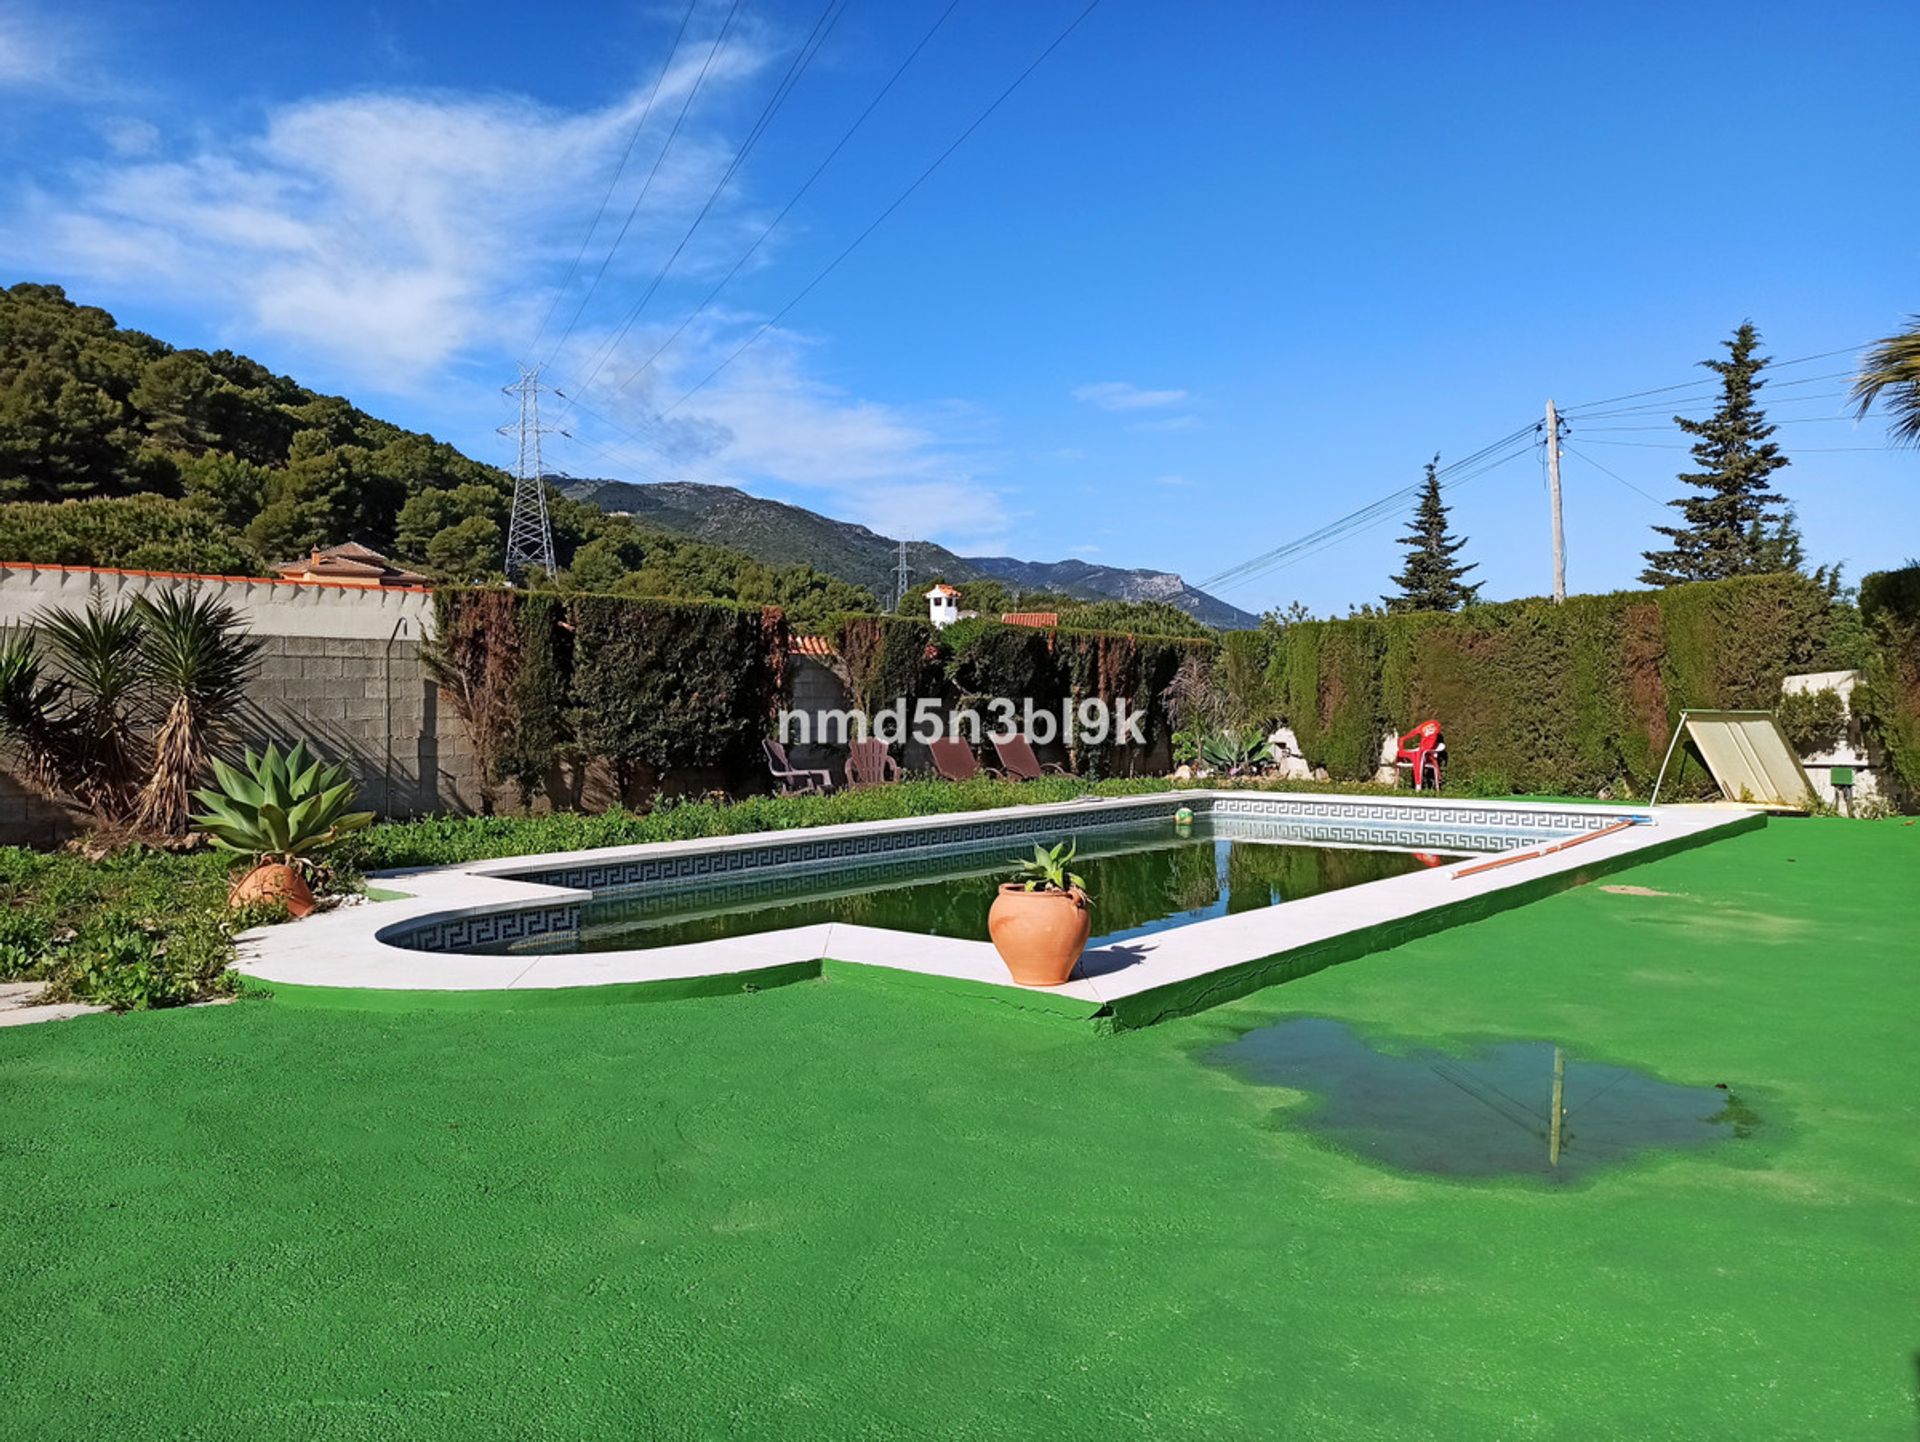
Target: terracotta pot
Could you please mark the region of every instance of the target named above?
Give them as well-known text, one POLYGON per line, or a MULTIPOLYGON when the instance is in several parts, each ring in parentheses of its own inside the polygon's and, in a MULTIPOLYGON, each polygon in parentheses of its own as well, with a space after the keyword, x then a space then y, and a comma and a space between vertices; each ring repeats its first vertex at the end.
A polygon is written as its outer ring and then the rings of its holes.
POLYGON ((258 865, 235 884, 229 896, 229 905, 236 906, 259 902, 279 901, 285 905, 290 915, 297 918, 308 916, 315 908, 315 901, 309 887, 296 869, 286 863, 265 862, 258 865))
POLYGON ((1057 986, 1067 981, 1088 940, 1092 915, 1083 895, 1057 891, 1027 891, 1018 883, 1002 884, 989 912, 989 935, 1015 981, 1027 986, 1057 986))

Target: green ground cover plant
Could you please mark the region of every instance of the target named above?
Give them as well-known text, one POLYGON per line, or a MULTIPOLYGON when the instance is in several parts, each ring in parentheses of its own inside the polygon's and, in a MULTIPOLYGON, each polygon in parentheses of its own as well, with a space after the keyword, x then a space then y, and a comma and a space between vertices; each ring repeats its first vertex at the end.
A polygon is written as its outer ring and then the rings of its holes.
POLYGON ((72 852, 46 853, 23 848, 0 848, 0 980, 46 982, 45 1001, 82 1001, 124 1010, 179 1005, 232 991, 233 936, 247 927, 285 915, 279 908, 230 909, 227 905, 232 857, 211 852, 170 853, 136 847, 96 859, 72 852))
MULTIPOLYGON (((297 1007, 284 1000, 0 1030, 0 1296, 7 1297, 7 1426, 18 1437, 423 1438, 635 1436, 1167 1438, 1443 1442, 1472 1438, 1911 1439, 1916 1411, 1910 1241, 1920 1180, 1920 1113, 1910 1079, 1920 829, 1893 822, 1781 821, 1578 889, 1160 1026, 1108 1038, 927 992, 829 981, 669 1004, 392 1013, 297 1007), (1683 1086, 1729 1085, 1754 1114, 1749 1138, 1619 1160, 1560 1188, 1526 1177, 1461 1181, 1375 1165, 1300 1125, 1312 1094, 1251 1084, 1200 1059, 1253 1027, 1317 1015, 1397 1053, 1539 1041, 1683 1086)), ((1544 1110, 1547 1076, 1520 1100, 1544 1110)))

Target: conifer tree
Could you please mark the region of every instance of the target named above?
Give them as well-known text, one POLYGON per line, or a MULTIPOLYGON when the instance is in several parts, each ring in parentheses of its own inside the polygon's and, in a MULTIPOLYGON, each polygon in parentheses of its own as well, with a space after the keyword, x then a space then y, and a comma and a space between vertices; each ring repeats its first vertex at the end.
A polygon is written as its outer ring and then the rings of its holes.
POLYGON ((1646 551, 1642 583, 1663 586, 1779 569, 1779 545, 1769 543, 1783 498, 1771 488, 1770 474, 1791 463, 1768 438, 1775 432, 1755 400, 1764 383, 1759 374, 1769 359, 1756 354, 1760 338, 1751 322, 1742 322, 1726 345, 1729 357, 1700 362, 1721 377, 1722 395, 1715 415, 1701 422, 1675 415, 1675 424, 1695 439, 1691 453, 1700 470, 1677 477, 1698 492, 1669 502, 1685 517, 1685 525, 1654 527, 1672 543, 1668 549, 1646 551))
POLYGON ((1455 558, 1466 542, 1449 534, 1447 508, 1442 499, 1436 456, 1426 466, 1425 480, 1408 534, 1397 539, 1410 550, 1401 573, 1392 579, 1400 593, 1382 598, 1389 612, 1453 611, 1476 600, 1480 584, 1466 584, 1463 578, 1476 564, 1459 565, 1455 558))

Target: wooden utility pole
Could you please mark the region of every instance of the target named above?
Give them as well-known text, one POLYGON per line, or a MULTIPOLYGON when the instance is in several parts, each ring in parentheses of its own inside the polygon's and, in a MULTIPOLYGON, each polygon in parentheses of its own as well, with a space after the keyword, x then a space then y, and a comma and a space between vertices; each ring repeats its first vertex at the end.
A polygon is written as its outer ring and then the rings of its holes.
POLYGON ((1565 600, 1565 557, 1560 469, 1559 418, 1553 401, 1549 398, 1546 403, 1545 419, 1551 517, 1553 574, 1553 599, 1557 603, 1565 600))

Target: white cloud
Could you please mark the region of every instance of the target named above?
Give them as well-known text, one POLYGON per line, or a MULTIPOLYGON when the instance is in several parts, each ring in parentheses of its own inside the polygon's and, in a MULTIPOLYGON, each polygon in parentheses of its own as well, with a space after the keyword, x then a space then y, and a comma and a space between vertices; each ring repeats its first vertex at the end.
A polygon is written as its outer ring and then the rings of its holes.
POLYGON ((1125 428, 1130 432, 1149 433, 1178 431, 1194 428, 1200 425, 1199 418, 1190 414, 1174 416, 1131 423, 1125 428))
MULTIPOLYGON (((639 116, 644 90, 609 106, 573 114, 510 97, 382 90, 305 100, 270 111, 259 131, 212 142, 178 159, 127 154, 137 129, 112 139, 120 157, 82 166, 25 194, 0 236, 0 254, 12 267, 81 281, 108 292, 189 300, 239 337, 271 336, 302 357, 323 356, 346 378, 390 391, 424 391, 446 366, 477 351, 525 348, 591 213, 582 197, 598 197, 639 116)), ((663 236, 676 238, 728 162, 730 147, 718 138, 682 131, 611 274, 655 263, 663 236)), ((706 77, 703 98, 759 70, 770 52, 749 38, 729 39, 706 77)), ((648 128, 657 144, 705 55, 694 46, 663 83, 648 128)), ((644 137, 587 264, 589 273, 652 162, 644 137)))
POLYGON ((148 155, 158 148, 160 137, 158 127, 148 121, 134 117, 121 116, 103 119, 97 123, 97 129, 115 155, 128 158, 148 155))
POLYGON ((1074 398, 1110 411, 1125 411, 1160 408, 1180 404, 1188 398, 1188 392, 1180 389, 1146 390, 1124 381, 1102 381, 1079 386, 1072 393, 1074 398))
POLYGON ((630 387, 620 387, 667 337, 664 327, 642 334, 639 328, 623 341, 567 427, 638 480, 687 480, 768 492, 894 537, 936 540, 956 550, 977 552, 1005 547, 1013 515, 1006 493, 989 475, 997 459, 980 441, 978 419, 964 406, 901 407, 853 395, 810 376, 805 365, 819 341, 775 328, 682 405, 674 405, 759 327, 759 316, 724 313, 703 318, 630 387))
MULTIPOLYGON (((20 189, 0 227, 0 265, 73 283, 82 297, 111 305, 124 296, 188 309, 226 343, 324 384, 415 397, 443 431, 465 416, 483 437, 492 407, 468 399, 478 370, 511 372, 506 358, 527 351, 640 113, 645 88, 598 110, 561 111, 517 97, 386 88, 299 100, 267 111, 256 128, 178 151, 144 122, 102 122, 102 155, 20 189)), ((906 408, 861 397, 816 379, 808 367, 822 341, 776 328, 664 422, 658 415, 758 329, 764 316, 710 310, 641 378, 623 387, 702 287, 660 296, 633 332, 615 340, 618 318, 684 232, 729 162, 743 119, 709 134, 702 111, 782 51, 765 36, 735 28, 606 278, 548 375, 613 424, 577 412, 566 421, 583 445, 553 440, 552 462, 583 473, 738 484, 764 493, 803 490, 803 503, 884 531, 974 550, 1004 549, 1015 519, 983 443, 983 419, 955 402, 906 408), (614 353, 585 386, 603 344, 614 353)), ((612 203, 536 354, 559 341, 706 55, 705 44, 689 46, 666 80, 612 203)), ((737 186, 713 209, 674 275, 710 284, 766 220, 737 186)))
POLYGON ((1192 480, 1184 475, 1174 474, 1167 474, 1155 477, 1155 484, 1167 487, 1182 488, 1190 487, 1194 484, 1192 480))
POLYGON ((82 48, 73 30, 54 23, 19 4, 0 4, 0 90, 61 89, 72 83, 74 70, 82 48))

